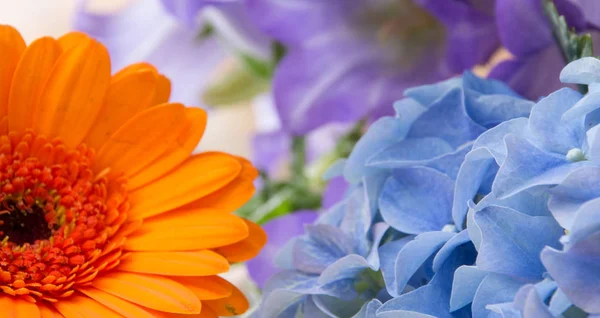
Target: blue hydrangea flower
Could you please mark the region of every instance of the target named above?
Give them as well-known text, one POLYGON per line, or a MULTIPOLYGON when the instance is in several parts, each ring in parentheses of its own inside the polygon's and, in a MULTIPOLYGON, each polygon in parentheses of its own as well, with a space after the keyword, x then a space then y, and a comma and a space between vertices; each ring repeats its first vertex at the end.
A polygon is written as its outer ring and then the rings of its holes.
MULTIPOLYGON (((600 292, 598 288, 600 263, 600 224, 598 210, 600 191, 600 167, 598 163, 598 97, 597 85, 600 81, 600 61, 589 58, 570 63, 561 74, 561 81, 589 85, 590 92, 584 96, 569 89, 562 89, 543 99, 533 107, 530 119, 515 119, 501 124, 481 135, 475 142, 458 175, 458 182, 475 185, 491 170, 498 170, 488 196, 469 204, 468 225, 469 235, 478 252, 475 266, 463 266, 456 270, 451 299, 452 310, 470 304, 474 317, 491 315, 489 310, 507 317, 558 317, 574 305, 589 313, 599 313, 600 292)), ((473 191, 462 192, 463 199, 473 197, 473 191)))
POLYGON ((268 281, 264 291, 263 301, 259 313, 261 317, 293 317, 297 312, 307 317, 322 317, 326 314, 342 317, 349 317, 357 313, 365 302, 378 297, 387 298, 382 282, 378 284, 379 278, 377 272, 380 267, 379 255, 377 248, 388 227, 385 223, 373 222, 374 214, 370 207, 365 188, 361 186, 357 188, 344 200, 319 217, 315 224, 306 226, 306 234, 294 239, 284 246, 276 260, 277 265, 285 270, 277 274, 268 281))
MULTIPOLYGON (((388 293, 393 299, 383 302, 378 299, 365 304, 360 312, 370 317, 393 317, 406 314, 439 317, 469 317, 470 307, 461 306, 452 313, 450 306, 452 283, 455 270, 461 265, 474 265, 476 253, 467 231, 463 229, 464 218, 453 220, 453 210, 459 169, 474 140, 488 129, 511 118, 528 116, 533 103, 523 99, 499 82, 482 80, 467 72, 463 76, 440 83, 411 89, 406 92, 407 98, 395 104, 397 116, 384 118, 373 124, 358 144, 344 166, 344 174, 351 183, 366 177, 372 179, 370 196, 374 200, 383 220, 396 230, 396 236, 389 242, 380 247, 381 269, 388 293)), ((483 194, 490 191, 482 189, 483 194)))
MULTIPOLYGON (((520 97, 505 85, 497 81, 481 79, 466 71, 462 76, 435 84, 422 86, 407 90, 405 94, 406 98, 395 104, 396 116, 383 118, 374 123, 357 144, 344 166, 344 175, 349 182, 356 183, 366 176, 376 179, 373 192, 378 193, 393 169, 417 166, 428 167, 438 171, 453 180, 457 178, 459 169, 467 153, 472 148, 474 140, 488 129, 509 120, 528 116, 534 103, 520 97)), ((461 208, 462 216, 453 217, 454 224, 461 230, 468 199, 472 199, 476 193, 472 193, 461 208)), ((382 212, 387 222, 395 223, 393 213, 382 212)), ((465 188, 466 192, 478 190, 479 185, 473 190, 465 188)), ((481 177, 491 178, 488 174, 481 177)), ((442 230, 438 225, 437 230, 442 230)))

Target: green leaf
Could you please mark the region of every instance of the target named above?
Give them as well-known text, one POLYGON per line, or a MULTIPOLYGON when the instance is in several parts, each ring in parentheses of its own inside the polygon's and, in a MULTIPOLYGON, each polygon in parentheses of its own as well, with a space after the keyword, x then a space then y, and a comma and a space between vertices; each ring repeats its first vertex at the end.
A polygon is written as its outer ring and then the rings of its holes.
POLYGON ((202 99, 205 104, 214 107, 225 106, 247 101, 260 94, 270 89, 270 80, 257 76, 253 71, 237 62, 235 65, 222 76, 207 86, 202 95, 202 99))
MULTIPOLYGON (((574 29, 569 27, 564 16, 559 14, 553 0, 543 0, 543 7, 551 25, 554 37, 562 52, 566 63, 569 63, 583 57, 593 56, 593 48, 591 35, 588 33, 580 35, 576 33, 574 29)), ((587 93, 588 89, 586 85, 579 85, 579 89, 583 94, 587 93)))

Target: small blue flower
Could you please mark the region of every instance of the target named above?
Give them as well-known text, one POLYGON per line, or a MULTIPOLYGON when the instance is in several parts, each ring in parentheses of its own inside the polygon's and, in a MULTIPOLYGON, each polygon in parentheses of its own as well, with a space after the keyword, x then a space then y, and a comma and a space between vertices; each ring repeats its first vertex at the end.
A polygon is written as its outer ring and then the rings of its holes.
POLYGON ((343 201, 319 217, 315 224, 306 226, 306 234, 294 239, 282 249, 276 260, 277 265, 285 270, 272 277, 266 285, 262 304, 260 311, 261 317, 293 317, 295 313, 302 313, 306 317, 319 317, 327 313, 340 317, 350 317, 357 313, 364 303, 378 297, 387 298, 385 291, 381 294, 384 285, 378 273, 380 266, 379 254, 377 248, 388 228, 386 224, 379 222, 373 222, 374 214, 371 210, 365 187, 357 188, 343 201))

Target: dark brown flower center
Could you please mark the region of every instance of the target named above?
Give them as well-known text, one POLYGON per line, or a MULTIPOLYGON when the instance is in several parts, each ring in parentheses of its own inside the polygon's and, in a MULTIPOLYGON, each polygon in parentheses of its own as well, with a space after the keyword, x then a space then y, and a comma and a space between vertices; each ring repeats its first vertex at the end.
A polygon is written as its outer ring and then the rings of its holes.
POLYGON ((46 220, 44 212, 42 208, 38 206, 26 207, 11 200, 7 200, 0 203, 0 237, 5 237, 12 242, 18 245, 22 245, 26 243, 32 244, 37 240, 41 240, 48 239, 51 235, 53 231, 46 220))

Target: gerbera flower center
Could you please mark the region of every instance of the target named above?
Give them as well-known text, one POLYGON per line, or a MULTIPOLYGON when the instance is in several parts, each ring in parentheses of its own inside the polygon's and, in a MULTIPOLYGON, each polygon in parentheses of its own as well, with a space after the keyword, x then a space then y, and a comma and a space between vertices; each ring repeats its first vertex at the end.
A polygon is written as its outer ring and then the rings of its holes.
POLYGON ((378 46, 383 49, 390 62, 406 67, 413 65, 415 60, 422 58, 426 51, 436 54, 436 50, 445 46, 445 27, 427 11, 415 4, 410 0, 391 0, 372 4, 365 10, 361 10, 358 16, 358 24, 363 32, 368 36, 377 40, 378 46))
POLYGON ((52 233, 51 227, 45 218, 44 209, 36 205, 29 207, 22 206, 22 202, 18 203, 12 200, 6 200, 0 203, 0 237, 6 238, 17 245, 22 245, 26 243, 33 244, 36 240, 48 239, 52 233))
POLYGON ((12 133, 0 137, 0 289, 8 294, 42 298, 50 301, 58 297, 65 297, 71 294, 73 286, 83 284, 94 277, 101 271, 116 266, 120 257, 120 244, 111 244, 111 239, 124 221, 127 203, 123 180, 109 180, 105 176, 94 174, 92 167, 94 153, 83 144, 76 149, 69 149, 59 140, 49 141, 44 137, 29 132, 21 135, 12 133), (106 256, 106 262, 96 262, 106 256))

